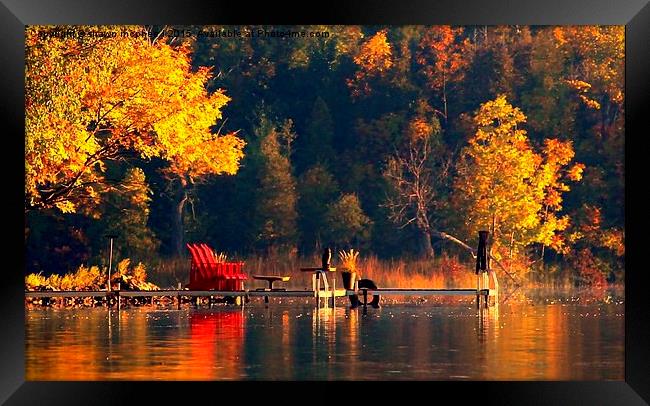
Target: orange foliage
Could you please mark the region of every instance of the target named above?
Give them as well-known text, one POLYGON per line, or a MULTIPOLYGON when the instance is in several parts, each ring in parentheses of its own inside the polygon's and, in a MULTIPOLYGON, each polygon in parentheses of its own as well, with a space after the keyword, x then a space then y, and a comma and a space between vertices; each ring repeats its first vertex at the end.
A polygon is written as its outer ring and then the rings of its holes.
POLYGON ((354 97, 362 95, 369 95, 372 91, 369 80, 373 78, 386 76, 386 74, 393 65, 391 46, 387 39, 387 29, 378 32, 362 45, 358 54, 353 58, 354 62, 357 66, 357 70, 353 78, 346 81, 351 90, 354 97))
POLYGON ((433 26, 428 29, 420 41, 416 58, 417 62, 423 66, 422 70, 427 79, 429 85, 432 89, 439 90, 444 88, 448 82, 462 80, 464 73, 464 69, 469 61, 466 55, 468 40, 462 41, 461 37, 463 33, 463 28, 453 28, 450 26, 433 26))
POLYGON ((581 238, 593 246, 609 249, 616 255, 620 257, 625 254, 625 241, 624 231, 615 227, 607 228, 603 228, 601 209, 599 207, 588 205, 584 205, 581 211, 581 215, 578 219, 578 224, 574 232, 574 240, 578 242, 581 238))

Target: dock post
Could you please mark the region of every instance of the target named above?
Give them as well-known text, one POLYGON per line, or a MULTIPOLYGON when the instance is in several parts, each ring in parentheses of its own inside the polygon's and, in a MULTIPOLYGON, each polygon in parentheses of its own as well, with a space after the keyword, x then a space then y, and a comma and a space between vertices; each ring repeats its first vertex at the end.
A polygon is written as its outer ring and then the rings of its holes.
MULTIPOLYGON (((476 265, 477 287, 477 309, 480 309, 480 302, 483 295, 482 289, 486 289, 485 285, 487 273, 490 268, 489 264, 488 245, 489 232, 483 230, 478 232, 479 236, 478 246, 476 256, 476 265)), ((489 283, 487 284, 488 294, 485 298, 486 304, 488 303, 489 289, 489 283)))
POLYGON ((336 278, 333 278, 332 282, 333 284, 332 289, 331 302, 331 306, 334 311, 335 307, 335 298, 336 290, 336 278))
POLYGON ((316 304, 318 309, 320 309, 320 284, 321 286, 320 279, 320 275, 318 271, 316 273, 316 304))
POLYGON ((117 286, 117 288, 115 292, 117 302, 117 306, 118 312, 121 311, 121 307, 120 292, 120 283, 118 283, 117 286))
POLYGON ((494 285, 494 293, 493 297, 495 307, 498 303, 499 291, 499 285, 498 280, 496 275, 496 271, 490 270, 489 275, 491 277, 493 285, 494 285))

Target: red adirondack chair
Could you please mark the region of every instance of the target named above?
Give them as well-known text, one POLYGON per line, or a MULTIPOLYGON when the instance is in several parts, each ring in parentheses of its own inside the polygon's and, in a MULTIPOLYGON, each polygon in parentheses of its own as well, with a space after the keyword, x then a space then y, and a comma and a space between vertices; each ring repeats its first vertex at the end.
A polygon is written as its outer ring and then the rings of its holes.
POLYGON ((230 288, 234 290, 243 290, 243 281, 248 279, 247 275, 242 272, 244 262, 236 262, 232 263, 225 263, 225 273, 227 282, 230 288))
POLYGON ((185 244, 190 252, 191 256, 190 277, 190 285, 195 285, 199 281, 205 279, 206 277, 203 270, 204 266, 200 258, 196 252, 196 248, 191 244, 185 244))
POLYGON ((216 262, 216 253, 207 244, 203 243, 199 245, 203 250, 204 255, 211 267, 215 268, 220 282, 218 290, 243 290, 244 288, 243 281, 248 279, 247 275, 243 271, 243 262, 228 262, 220 263, 216 262))
POLYGON ((238 286, 239 290, 244 290, 244 282, 242 281, 248 280, 248 276, 244 273, 243 268, 245 263, 243 262, 238 262, 236 263, 235 264, 235 274, 238 281, 238 286))
POLYGON ((215 288, 218 290, 226 290, 226 277, 224 272, 223 263, 216 262, 216 254, 206 243, 202 243, 197 246, 198 251, 199 249, 206 260, 210 269, 212 270, 212 273, 216 280, 216 284, 215 288))
POLYGON ((217 262, 215 252, 205 243, 199 244, 186 244, 192 256, 190 271, 190 283, 186 286, 190 289, 203 290, 221 290, 225 291, 240 290, 244 289, 243 281, 248 279, 247 275, 242 272, 244 262, 230 263, 221 263, 217 262))
POLYGON ((202 251, 199 246, 192 244, 186 244, 191 254, 190 282, 186 287, 195 290, 204 290, 217 289, 218 279, 219 281, 218 275, 214 267, 210 264, 209 259, 202 251))

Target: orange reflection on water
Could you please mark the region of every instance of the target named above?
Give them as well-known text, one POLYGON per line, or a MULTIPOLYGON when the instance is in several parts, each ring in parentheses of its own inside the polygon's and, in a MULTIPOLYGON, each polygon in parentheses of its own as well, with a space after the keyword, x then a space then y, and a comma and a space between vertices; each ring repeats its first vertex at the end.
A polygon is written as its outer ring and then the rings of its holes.
POLYGON ((624 308, 623 301, 595 298, 590 301, 564 298, 537 302, 521 300, 479 310, 470 302, 415 305, 387 305, 379 309, 351 309, 347 306, 319 310, 306 305, 233 308, 163 310, 144 307, 110 312, 105 309, 29 310, 26 314, 26 380, 223 380, 242 379, 289 380, 314 379, 539 380, 622 380, 624 376, 624 308))

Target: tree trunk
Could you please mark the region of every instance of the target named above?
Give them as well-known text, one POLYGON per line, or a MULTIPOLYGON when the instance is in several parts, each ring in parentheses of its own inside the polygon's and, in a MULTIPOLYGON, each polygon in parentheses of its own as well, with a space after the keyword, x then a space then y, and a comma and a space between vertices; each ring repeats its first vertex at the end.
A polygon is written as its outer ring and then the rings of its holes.
POLYGON ((172 231, 173 247, 176 255, 183 257, 185 252, 184 245, 184 227, 183 220, 184 208, 188 198, 187 192, 184 187, 181 187, 180 193, 178 195, 178 201, 174 208, 173 219, 173 227, 172 231))
POLYGON ((431 242, 431 238, 429 232, 425 230, 418 229, 419 239, 419 253, 422 258, 431 259, 434 257, 434 253, 431 242))

